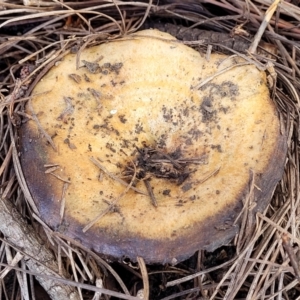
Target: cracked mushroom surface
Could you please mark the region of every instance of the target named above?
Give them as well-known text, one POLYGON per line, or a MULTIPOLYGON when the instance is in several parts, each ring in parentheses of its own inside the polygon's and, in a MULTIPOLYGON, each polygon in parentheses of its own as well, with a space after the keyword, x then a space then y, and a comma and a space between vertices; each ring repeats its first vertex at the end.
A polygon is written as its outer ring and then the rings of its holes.
POLYGON ((119 259, 127 257, 134 261, 140 255, 149 263, 175 263, 187 258, 199 249, 212 250, 226 243, 238 232, 239 226, 234 224, 254 183, 253 198, 256 210, 262 211, 266 206, 283 171, 286 152, 286 137, 281 128, 276 108, 270 99, 265 73, 241 59, 218 54, 211 54, 209 60, 202 54, 176 40, 171 35, 154 30, 146 30, 126 37, 86 49, 80 54, 78 70, 76 67, 76 54, 69 54, 47 73, 36 86, 26 107, 26 113, 32 117, 20 128, 20 147, 22 168, 30 191, 42 218, 51 228, 79 241, 86 246, 102 254, 119 259))

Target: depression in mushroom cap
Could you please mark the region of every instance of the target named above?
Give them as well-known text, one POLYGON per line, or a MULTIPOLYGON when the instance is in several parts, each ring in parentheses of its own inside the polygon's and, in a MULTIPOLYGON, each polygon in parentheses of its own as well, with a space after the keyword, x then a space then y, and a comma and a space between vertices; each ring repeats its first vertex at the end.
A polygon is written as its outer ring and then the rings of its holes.
POLYGON ((142 255, 146 262, 171 262, 183 260, 199 249, 214 249, 229 241, 238 231, 239 222, 235 223, 250 190, 251 183, 255 185, 252 198, 256 205, 255 210, 261 210, 265 208, 282 173, 286 148, 284 135, 281 131, 276 109, 269 96, 265 73, 243 60, 218 54, 212 54, 208 62, 204 55, 183 44, 168 34, 153 30, 146 30, 103 44, 86 49, 79 55, 80 66, 76 69, 76 54, 68 54, 42 78, 33 91, 31 100, 26 107, 26 112, 33 117, 21 127, 21 161, 26 180, 41 217, 51 228, 80 241, 86 246, 102 254, 116 258, 128 257, 133 260, 142 255))

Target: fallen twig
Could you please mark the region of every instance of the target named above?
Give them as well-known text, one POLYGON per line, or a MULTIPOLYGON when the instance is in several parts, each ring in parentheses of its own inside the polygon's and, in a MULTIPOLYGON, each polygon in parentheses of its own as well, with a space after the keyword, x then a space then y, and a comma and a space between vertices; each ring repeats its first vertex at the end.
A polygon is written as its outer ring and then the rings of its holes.
MULTIPOLYGON (((59 273, 58 264, 53 254, 45 245, 41 239, 36 235, 32 226, 27 224, 20 214, 8 200, 0 198, 0 230, 7 239, 7 240, 25 253, 25 258, 26 264, 31 271, 41 274, 51 276, 55 275, 61 277, 57 274, 59 273)), ((55 280, 43 277, 37 275, 36 278, 48 294, 53 300, 63 300, 70 299, 75 300, 80 299, 78 292, 73 287, 59 282, 55 280)), ((66 272, 64 269, 63 273, 66 277, 66 272)))

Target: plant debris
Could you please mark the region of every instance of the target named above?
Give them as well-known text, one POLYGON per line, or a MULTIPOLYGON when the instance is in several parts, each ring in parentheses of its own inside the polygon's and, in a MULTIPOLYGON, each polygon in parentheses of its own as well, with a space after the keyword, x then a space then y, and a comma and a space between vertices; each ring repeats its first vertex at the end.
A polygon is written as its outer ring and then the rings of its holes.
POLYGON ((189 176, 194 170, 189 165, 203 163, 205 162, 205 156, 200 158, 190 158, 186 159, 182 156, 182 152, 180 148, 178 148, 174 151, 170 153, 165 153, 163 149, 153 148, 144 144, 144 148, 136 148, 137 154, 133 163, 136 165, 134 170, 131 163, 126 166, 123 175, 131 180, 136 168, 136 180, 135 184, 139 181, 144 181, 153 206, 157 207, 157 202, 151 187, 151 178, 152 176, 173 182, 177 185, 181 185, 189 176))
MULTIPOLYGON (((187 159, 183 158, 180 148, 176 149, 175 151, 170 153, 166 153, 162 150, 153 148, 144 144, 144 148, 137 148, 138 153, 136 157, 135 163, 137 170, 137 179, 142 180, 149 178, 152 176, 159 178, 167 179, 176 184, 181 185, 189 176, 193 171, 193 170, 188 167, 192 164, 197 164, 204 161, 204 158, 187 159)), ((132 166, 129 164, 124 172, 124 176, 132 176, 132 166)))

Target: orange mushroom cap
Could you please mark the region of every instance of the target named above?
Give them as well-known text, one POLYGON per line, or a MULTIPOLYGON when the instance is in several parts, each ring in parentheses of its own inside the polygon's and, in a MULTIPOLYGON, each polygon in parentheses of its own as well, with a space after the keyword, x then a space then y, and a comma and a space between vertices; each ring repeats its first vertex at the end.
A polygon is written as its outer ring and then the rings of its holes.
POLYGON ((178 41, 168 34, 153 30, 146 30, 120 39, 86 49, 80 54, 80 67, 76 70, 76 54, 69 54, 56 66, 51 69, 36 86, 25 111, 33 117, 20 129, 21 147, 21 161, 27 184, 39 210, 41 218, 52 228, 107 256, 117 258, 127 257, 133 260, 139 255, 148 263, 178 262, 190 256, 199 249, 212 250, 228 242, 239 230, 239 222, 235 222, 250 191, 250 185, 254 183, 253 200, 256 204, 254 211, 263 210, 269 202, 275 187, 283 172, 286 150, 286 136, 282 132, 276 108, 270 99, 265 73, 243 59, 217 54, 211 54, 209 60, 202 54, 178 41))

